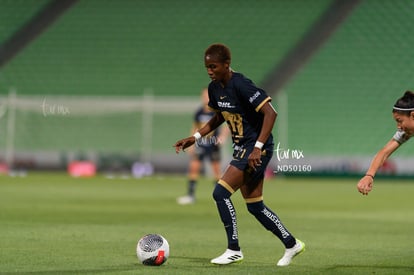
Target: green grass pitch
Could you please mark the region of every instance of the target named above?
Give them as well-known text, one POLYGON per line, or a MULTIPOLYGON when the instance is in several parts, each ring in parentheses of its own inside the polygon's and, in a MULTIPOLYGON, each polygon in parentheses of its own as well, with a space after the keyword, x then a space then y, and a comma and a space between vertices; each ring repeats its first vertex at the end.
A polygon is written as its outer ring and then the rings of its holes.
POLYGON ((284 249, 280 241, 267 231, 249 214, 239 193, 234 194, 232 198, 238 214, 240 241, 245 257, 243 263, 226 266, 216 266, 209 263, 210 259, 222 253, 226 247, 225 234, 211 195, 213 184, 210 179, 203 178, 198 184, 196 205, 182 206, 176 204, 176 197, 185 194, 186 180, 183 176, 157 176, 140 179, 108 179, 102 176, 85 179, 74 179, 62 173, 30 173, 24 178, 0 176, 0 274, 215 274, 414 274, 414 268, 414 182, 407 180, 376 180, 374 191, 366 198, 356 191, 356 179, 302 178, 274 178, 265 183, 265 201, 279 216, 291 232, 306 243, 308 249, 287 267, 277 267, 276 262, 282 256, 284 249), (144 266, 137 262, 135 247, 139 238, 148 233, 160 233, 170 242, 170 257, 166 263, 159 267, 144 266))

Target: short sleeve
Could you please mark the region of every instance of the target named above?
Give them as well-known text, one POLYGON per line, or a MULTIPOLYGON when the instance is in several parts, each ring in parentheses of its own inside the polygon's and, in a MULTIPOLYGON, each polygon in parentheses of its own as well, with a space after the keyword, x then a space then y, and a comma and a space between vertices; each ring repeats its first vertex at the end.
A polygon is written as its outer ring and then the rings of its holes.
POLYGON ((250 80, 246 78, 245 78, 240 82, 239 91, 240 95, 244 98, 244 100, 250 102, 248 103, 252 105, 256 112, 258 112, 265 103, 271 101, 271 97, 267 95, 265 91, 259 88, 250 80))
POLYGON ((406 142, 406 141, 411 137, 407 135, 403 130, 400 129, 394 134, 393 139, 399 143, 400 144, 402 144, 406 142))

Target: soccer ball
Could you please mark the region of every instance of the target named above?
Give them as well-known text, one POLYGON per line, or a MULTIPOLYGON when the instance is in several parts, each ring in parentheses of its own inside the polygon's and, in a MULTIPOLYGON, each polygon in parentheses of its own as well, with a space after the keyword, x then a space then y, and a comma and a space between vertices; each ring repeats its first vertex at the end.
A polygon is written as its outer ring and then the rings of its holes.
POLYGON ((162 236, 158 234, 149 234, 142 237, 138 242, 136 249, 138 259, 142 264, 147 265, 159 266, 166 262, 169 256, 169 245, 166 239, 162 236))

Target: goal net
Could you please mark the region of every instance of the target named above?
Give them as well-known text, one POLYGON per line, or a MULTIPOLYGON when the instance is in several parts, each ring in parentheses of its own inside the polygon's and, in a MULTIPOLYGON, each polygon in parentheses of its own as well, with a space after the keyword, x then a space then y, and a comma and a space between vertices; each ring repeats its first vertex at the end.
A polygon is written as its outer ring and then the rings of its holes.
POLYGON ((142 159, 148 159, 154 154, 171 153, 174 142, 189 133, 192 121, 192 114, 200 103, 199 97, 156 97, 149 95, 138 97, 82 97, 60 96, 17 96, 15 92, 10 92, 9 96, 0 98, 0 153, 0 159, 10 164, 16 162, 20 156, 48 156, 49 160, 74 156, 80 158, 84 155, 131 155, 138 156, 142 159))

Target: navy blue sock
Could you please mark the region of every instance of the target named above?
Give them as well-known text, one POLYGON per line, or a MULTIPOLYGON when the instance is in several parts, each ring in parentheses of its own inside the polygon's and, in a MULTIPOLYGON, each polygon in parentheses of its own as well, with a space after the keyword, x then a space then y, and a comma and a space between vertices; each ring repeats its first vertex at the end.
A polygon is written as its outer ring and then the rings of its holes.
POLYGON ((217 208, 226 231, 228 244, 228 248, 232 250, 240 250, 238 239, 238 233, 236 216, 236 212, 231 200, 230 199, 231 193, 220 184, 216 184, 215 188, 213 192, 213 197, 216 202, 217 208))
POLYGON ((194 197, 195 194, 196 180, 189 180, 188 187, 188 195, 194 197))
POLYGON ((277 215, 271 210, 264 205, 263 201, 258 201, 260 202, 247 203, 247 208, 250 213, 255 216, 258 221, 268 230, 272 232, 275 235, 282 241, 286 248, 290 248, 294 246, 296 242, 295 238, 291 234, 285 227, 282 223, 277 215))

